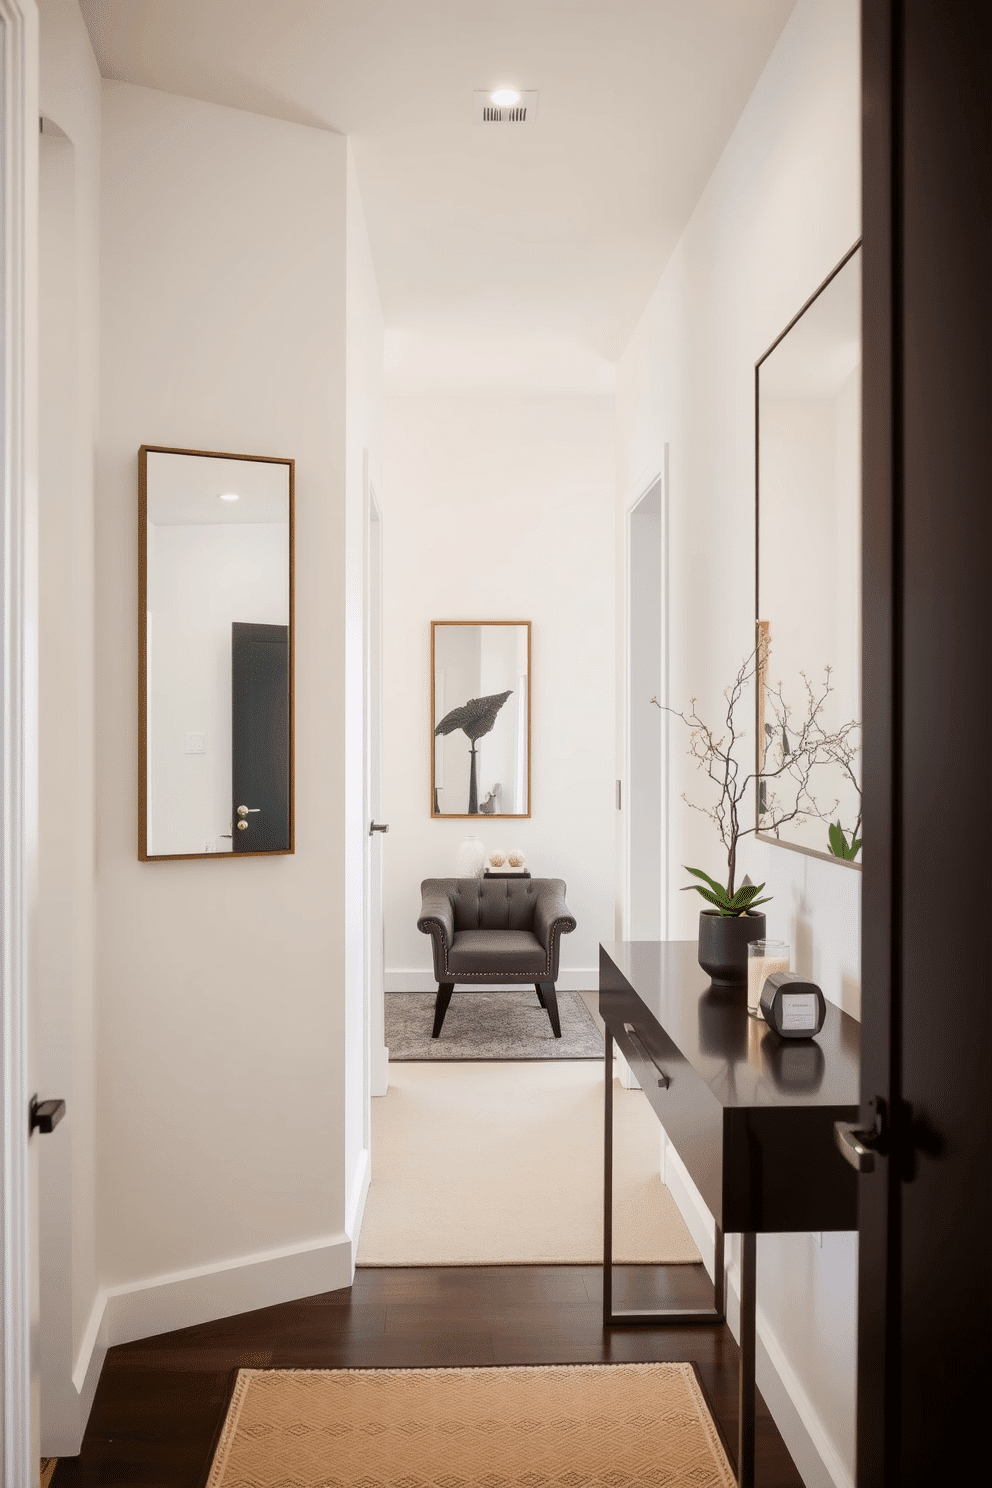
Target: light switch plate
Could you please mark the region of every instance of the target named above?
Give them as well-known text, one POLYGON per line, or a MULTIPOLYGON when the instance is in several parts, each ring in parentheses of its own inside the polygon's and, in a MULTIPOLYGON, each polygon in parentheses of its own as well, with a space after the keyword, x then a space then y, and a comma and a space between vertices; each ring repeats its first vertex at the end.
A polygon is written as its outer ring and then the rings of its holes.
POLYGON ((187 732, 185 737, 186 739, 185 752, 188 754, 201 754, 206 752, 206 740, 204 732, 187 732))

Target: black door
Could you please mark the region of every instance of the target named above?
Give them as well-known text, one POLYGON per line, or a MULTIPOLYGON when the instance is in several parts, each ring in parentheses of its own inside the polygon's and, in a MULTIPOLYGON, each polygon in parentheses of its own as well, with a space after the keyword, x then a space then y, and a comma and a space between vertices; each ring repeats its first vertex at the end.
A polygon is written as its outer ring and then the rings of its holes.
POLYGON ((289 626, 233 622, 232 627, 232 836, 234 852, 290 851, 290 757, 289 626))
POLYGON ((971 1482, 987 1454, 992 1312, 986 1243, 992 1126, 990 1087, 990 899, 992 895, 992 613, 992 4, 987 0, 863 0, 864 544, 865 827, 863 925, 862 1128, 875 1130, 874 1170, 860 1179, 858 1488, 971 1482))

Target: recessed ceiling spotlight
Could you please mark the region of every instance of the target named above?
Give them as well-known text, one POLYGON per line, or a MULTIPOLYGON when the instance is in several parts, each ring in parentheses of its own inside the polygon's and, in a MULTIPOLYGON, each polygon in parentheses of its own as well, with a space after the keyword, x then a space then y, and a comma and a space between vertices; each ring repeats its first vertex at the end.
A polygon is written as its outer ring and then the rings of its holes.
POLYGON ((233 502, 240 499, 239 494, 235 493, 220 493, 219 497, 222 501, 233 502))
POLYGON ((539 95, 538 90, 520 90, 508 88, 491 90, 473 90, 473 115, 475 124, 532 125, 537 119, 539 95))

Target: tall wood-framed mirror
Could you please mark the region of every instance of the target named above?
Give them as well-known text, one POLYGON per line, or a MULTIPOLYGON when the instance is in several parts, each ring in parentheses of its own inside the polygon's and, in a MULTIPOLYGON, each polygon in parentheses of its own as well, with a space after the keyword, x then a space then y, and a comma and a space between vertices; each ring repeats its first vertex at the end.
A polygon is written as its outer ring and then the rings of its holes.
POLYGON ((854 245, 755 365, 758 712, 756 732, 759 836, 769 841, 859 868, 861 829, 861 242, 854 245), (777 821, 798 800, 800 809, 789 820, 777 821))
POLYGON ((431 628, 431 816, 436 817, 529 817, 531 813, 531 623, 527 621, 433 621, 431 628))
POLYGON ((294 464, 293 460, 142 445, 139 456, 139 856, 142 860, 285 854, 294 851, 293 642, 294 464))

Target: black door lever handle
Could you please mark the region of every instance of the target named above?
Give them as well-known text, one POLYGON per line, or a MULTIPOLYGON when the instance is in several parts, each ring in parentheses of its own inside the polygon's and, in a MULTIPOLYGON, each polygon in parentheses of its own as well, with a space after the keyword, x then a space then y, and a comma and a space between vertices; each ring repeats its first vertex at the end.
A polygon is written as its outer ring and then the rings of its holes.
POLYGON ((30 1101, 30 1125, 29 1132, 33 1133, 36 1129, 44 1134, 52 1132, 63 1118, 66 1112, 66 1102, 61 1099, 52 1099, 40 1102, 35 1094, 30 1101))
POLYGON ((872 1145, 876 1138, 876 1132, 862 1130, 856 1123, 842 1122, 834 1122, 834 1128, 836 1145, 847 1162, 859 1173, 872 1173, 875 1168, 875 1152, 872 1145))
POLYGON ((875 1171, 875 1155, 887 1156, 889 1146, 886 1102, 880 1097, 875 1096, 868 1103, 869 1114, 874 1123, 868 1127, 860 1123, 839 1121, 834 1123, 835 1143, 846 1161, 860 1173, 870 1173, 875 1171))

